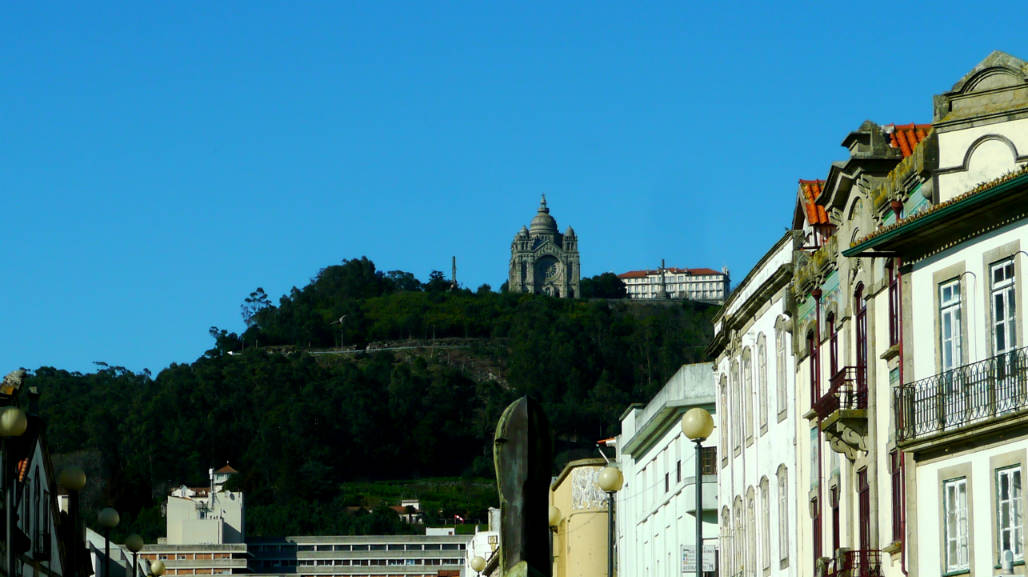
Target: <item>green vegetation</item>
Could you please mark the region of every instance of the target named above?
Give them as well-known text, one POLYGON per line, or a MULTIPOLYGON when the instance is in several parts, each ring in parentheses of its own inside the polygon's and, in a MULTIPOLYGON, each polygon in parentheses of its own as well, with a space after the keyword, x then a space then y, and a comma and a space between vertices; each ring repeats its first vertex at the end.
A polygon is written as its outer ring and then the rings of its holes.
POLYGON ((247 493, 248 533, 262 535, 403 531, 394 512, 377 504, 403 497, 419 498, 430 516, 459 514, 468 520, 485 521, 485 509, 496 502, 492 481, 491 437, 501 410, 515 398, 527 394, 540 399, 552 423, 558 467, 571 458, 594 454, 595 440, 617 433, 618 417, 629 403, 647 401, 683 363, 699 361, 709 339, 713 306, 687 302, 646 305, 628 301, 555 299, 539 296, 453 290, 438 272, 423 284, 402 271, 380 272, 366 257, 323 269, 309 285, 291 291, 274 306, 262 289, 255 290, 242 304, 247 330, 241 335, 211 327, 216 346, 191 364, 173 364, 155 377, 102 364, 95 373, 79 374, 42 366, 31 374, 26 385, 39 387, 51 450, 86 465, 89 476, 106 482, 93 500, 116 505, 123 513, 122 531, 139 531, 150 540, 164 533, 159 507, 171 486, 206 484, 206 468, 229 462, 242 472, 234 482, 247 493), (398 485, 388 479, 408 480, 456 475, 461 479, 398 485))

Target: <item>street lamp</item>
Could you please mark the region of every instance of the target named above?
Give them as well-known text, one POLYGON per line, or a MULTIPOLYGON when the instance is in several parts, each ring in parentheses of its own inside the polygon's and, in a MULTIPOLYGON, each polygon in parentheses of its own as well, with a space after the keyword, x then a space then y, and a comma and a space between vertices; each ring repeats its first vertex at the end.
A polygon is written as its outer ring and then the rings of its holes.
POLYGON ((471 567, 479 576, 486 566, 486 560, 482 557, 477 555, 472 558, 470 563, 471 567))
POLYGON ((133 553, 131 577, 137 577, 137 559, 138 551, 141 550, 144 544, 140 535, 136 534, 132 534, 125 539, 124 545, 133 553))
POLYGON ((150 565, 150 569, 147 577, 160 577, 164 574, 165 570, 165 564, 160 559, 153 561, 150 565))
POLYGON ((607 577, 613 577, 614 573, 614 551, 615 537, 614 514, 614 495, 623 486, 623 476, 619 468, 611 462, 608 466, 601 470, 598 476, 597 483, 601 490, 607 493, 608 497, 608 566, 607 577))
POLYGON ((79 494, 86 484, 86 475, 82 469, 74 466, 63 469, 59 474, 58 479, 59 485, 68 491, 69 518, 69 524, 74 535, 68 555, 70 571, 64 572, 72 577, 77 577, 80 566, 79 557, 84 542, 79 521, 79 494))
POLYGON ((97 517, 98 523, 103 530, 105 541, 105 552, 103 577, 110 577, 110 531, 118 525, 120 521, 120 517, 117 511, 112 508, 108 507, 103 509, 99 512, 97 517))
POLYGON ((714 422, 709 412, 702 408, 696 407, 686 412, 681 419, 681 429, 686 436, 695 443, 695 488, 696 546, 694 558, 696 565, 696 577, 702 577, 702 552, 703 548, 702 525, 702 442, 710 436, 714 427, 714 422))
POLYGON ((9 438, 21 436, 27 428, 27 417, 21 409, 15 406, 9 406, 0 413, 0 439, 2 439, 2 463, 0 463, 0 477, 2 477, 4 489, 6 542, 4 569, 8 576, 15 576, 15 561, 13 553, 13 531, 13 496, 14 480, 11 474, 11 468, 13 461, 9 453, 9 438))

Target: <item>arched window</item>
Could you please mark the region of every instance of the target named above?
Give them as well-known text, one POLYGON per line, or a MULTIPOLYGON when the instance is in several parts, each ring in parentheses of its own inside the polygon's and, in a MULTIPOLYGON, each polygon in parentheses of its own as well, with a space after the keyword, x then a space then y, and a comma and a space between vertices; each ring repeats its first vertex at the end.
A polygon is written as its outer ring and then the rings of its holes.
POLYGON ((732 413, 730 418, 733 422, 733 445, 736 450, 740 449, 742 445, 744 416, 742 406, 742 394, 738 361, 733 361, 731 379, 732 413))
POLYGON ((747 552, 746 557, 746 568, 745 575, 748 577, 756 577, 757 559, 756 545, 757 539, 757 531, 755 505, 755 497, 753 487, 749 487, 747 494, 747 520, 746 525, 749 529, 746 545, 747 552))
POLYGON ((748 444, 751 441, 753 436, 753 380, 752 353, 750 348, 745 348, 742 357, 743 392, 745 428, 745 437, 748 444))
POLYGON ((735 524, 734 532, 735 540, 733 570, 734 575, 741 574, 745 567, 745 549, 747 541, 746 536, 747 533, 743 515, 743 503, 741 497, 736 497, 734 504, 735 524))
POLYGON ((780 421, 786 416, 787 412, 786 356, 785 335, 785 329, 779 326, 776 330, 776 376, 777 398, 777 409, 780 421))
POLYGON ((760 428, 762 434, 767 428, 767 406, 768 402, 767 381, 766 339, 762 332, 758 337, 757 351, 758 377, 758 408, 760 428))
POLYGON ((763 477, 760 482, 760 506, 761 510, 760 555, 761 567, 765 570, 770 569, 771 558, 770 545, 770 511, 771 505, 769 499, 769 482, 767 477, 763 477))
POLYGON ((863 296, 864 285, 859 282, 854 294, 854 300, 856 339, 856 365, 857 381, 856 385, 857 391, 857 408, 867 408, 867 384, 866 380, 867 360, 867 315, 866 302, 863 296))
POLYGON ((812 406, 820 399, 820 389, 818 379, 818 364, 819 348, 816 336, 813 330, 807 331, 806 340, 807 348, 809 353, 808 357, 808 361, 810 393, 810 402, 812 406))
POLYGON ((721 554, 723 560, 721 564, 721 573, 722 577, 732 577, 733 540, 731 521, 731 513, 729 507, 723 507, 721 517, 721 554))
POLYGON ((834 312, 830 312, 827 316, 827 328, 829 332, 829 341, 830 367, 829 378, 833 378, 839 370, 838 361, 838 336, 836 328, 835 317, 834 312))
POLYGON ((728 439, 729 433, 728 423, 730 411, 728 405, 728 378, 722 373, 720 381, 719 391, 720 405, 717 409, 721 425, 721 430, 724 436, 720 441, 722 445, 721 457, 722 467, 727 466, 728 458, 727 446, 731 446, 728 439))
POLYGON ((789 512, 790 510, 788 497, 789 493, 788 482, 788 475, 786 466, 784 464, 779 466, 777 473, 778 521, 779 561, 783 562, 787 561, 789 557, 789 512))

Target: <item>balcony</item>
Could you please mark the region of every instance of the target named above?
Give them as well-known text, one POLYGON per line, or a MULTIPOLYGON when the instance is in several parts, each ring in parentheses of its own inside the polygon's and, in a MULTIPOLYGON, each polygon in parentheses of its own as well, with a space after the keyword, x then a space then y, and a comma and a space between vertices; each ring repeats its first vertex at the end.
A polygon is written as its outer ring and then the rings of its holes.
POLYGON ((1002 428, 1024 424, 1028 419, 1028 346, 954 369, 894 388, 898 441, 908 450, 917 450, 931 444, 964 438, 970 435, 988 434, 1002 428))
POLYGON ((849 366, 841 369, 831 378, 828 392, 815 402, 813 408, 819 419, 822 431, 833 450, 846 456, 851 460, 855 460, 858 451, 867 451, 867 411, 868 393, 866 387, 861 385, 866 377, 863 366, 849 366))
POLYGON ((817 573, 826 577, 881 577, 883 573, 880 560, 880 550, 859 550, 839 549, 833 559, 828 559, 822 572, 817 573))

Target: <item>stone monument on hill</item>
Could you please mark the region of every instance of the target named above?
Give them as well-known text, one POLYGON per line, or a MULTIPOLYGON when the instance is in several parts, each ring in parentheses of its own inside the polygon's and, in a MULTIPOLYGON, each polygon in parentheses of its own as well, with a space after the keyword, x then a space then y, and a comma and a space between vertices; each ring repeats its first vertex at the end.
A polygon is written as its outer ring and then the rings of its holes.
POLYGON ((537 213, 528 227, 523 226, 512 240, 508 282, 509 292, 543 294, 564 298, 580 298, 580 264, 577 237, 570 225, 563 234, 559 234, 555 219, 550 215, 545 196, 543 196, 537 213))

